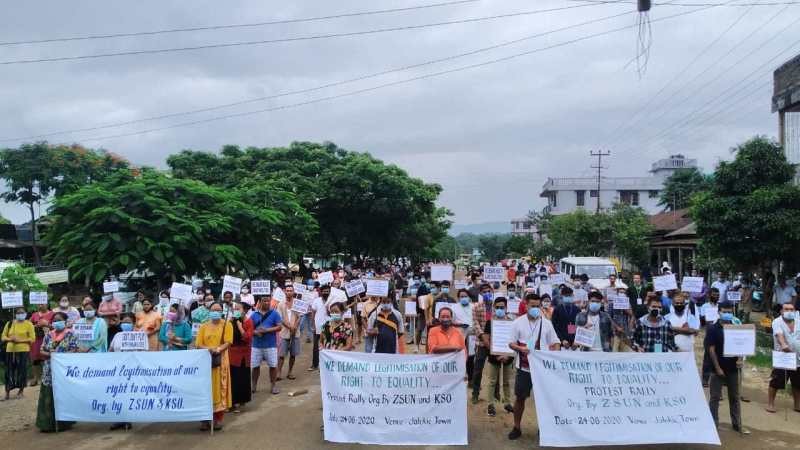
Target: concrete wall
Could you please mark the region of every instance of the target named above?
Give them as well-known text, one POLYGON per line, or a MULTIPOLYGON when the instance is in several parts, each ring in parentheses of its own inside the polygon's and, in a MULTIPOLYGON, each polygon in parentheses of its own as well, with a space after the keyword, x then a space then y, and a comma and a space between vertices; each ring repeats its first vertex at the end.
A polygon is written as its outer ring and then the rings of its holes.
MULTIPOLYGON (((580 208, 577 205, 577 196, 574 190, 561 190, 555 191, 557 198, 557 205, 553 206, 550 202, 550 213, 556 215, 572 212, 580 208)), ((647 190, 639 191, 639 207, 643 208, 648 214, 655 214, 662 211, 664 207, 658 206, 659 197, 650 198, 647 190)), ((600 190, 601 209, 609 209, 615 204, 620 202, 619 191, 615 190, 600 190)), ((595 211, 597 206, 597 197, 590 197, 590 190, 585 191, 585 200, 583 208, 588 211, 595 211)))

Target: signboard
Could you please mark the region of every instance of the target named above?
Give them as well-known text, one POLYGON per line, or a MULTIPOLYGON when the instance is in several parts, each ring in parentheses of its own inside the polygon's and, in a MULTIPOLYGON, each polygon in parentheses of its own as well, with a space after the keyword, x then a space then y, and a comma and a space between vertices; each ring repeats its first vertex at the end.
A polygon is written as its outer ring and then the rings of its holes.
POLYGON ((85 323, 77 322, 72 325, 73 332, 76 336, 77 340, 85 342, 93 341, 94 335, 93 331, 94 325, 93 323, 85 323))
POLYGON ((345 290, 348 297, 357 297, 360 293, 365 292, 366 289, 362 281, 357 279, 358 280, 353 280, 345 284, 345 290))
POLYGON ((331 271, 327 271, 319 274, 318 279, 319 284, 320 282, 320 286, 323 286, 327 284, 331 284, 334 280, 334 277, 332 272, 331 271))
POLYGON ((784 369, 793 371, 797 370, 797 366, 798 358, 797 353, 777 351, 772 351, 772 364, 773 368, 780 369, 784 369))
POLYGON ((338 288, 332 287, 327 301, 325 306, 338 302, 343 303, 347 303, 348 298, 347 297, 346 292, 338 288))
POLYGON ((539 445, 558 447, 629 445, 676 443, 721 444, 704 395, 692 352, 657 353, 556 352, 532 351, 529 355, 536 411, 540 435, 539 445))
POLYGON ((108 281, 103 283, 103 292, 107 294, 108 293, 112 293, 117 292, 120 290, 119 283, 118 281, 108 281))
POLYGON ((510 349, 509 344, 511 341, 511 334, 513 321, 509 320, 501 320, 493 319, 491 323, 490 348, 490 354, 495 355, 515 355, 514 351, 510 349))
POLYGON ((745 325, 723 325, 723 335, 724 339, 723 356, 750 356, 755 355, 756 338, 755 335, 755 325, 751 324, 745 325))
POLYGON ((726 295, 728 300, 735 303, 741 301, 741 292, 737 291, 727 291, 726 295))
POLYGON ((280 288, 276 288, 272 293, 272 298, 281 303, 285 301, 286 299, 286 295, 284 291, 280 288))
POLYGON ((613 303, 613 309, 618 310, 625 310, 630 309, 630 301, 628 296, 622 295, 617 295, 612 297, 613 303))
POLYGON ((22 307, 24 306, 23 299, 23 291, 9 291, 0 293, 0 300, 2 303, 2 308, 9 308, 22 307))
POLYGON ((173 282, 170 289, 170 298, 173 298, 185 301, 192 301, 193 299, 192 286, 189 284, 185 284, 173 282))
POLYGON ((554 274, 550 274, 548 278, 549 278, 549 280, 552 284, 557 285, 564 284, 566 281, 565 275, 561 273, 556 273, 554 274))
POLYGON ((677 290, 677 283, 676 279, 675 274, 665 274, 667 275, 657 276, 653 277, 654 291, 658 291, 665 292, 671 290, 677 290))
POLYGON ((197 335, 202 324, 202 323, 193 322, 192 325, 192 336, 193 340, 197 335))
POLYGON ((40 292, 36 291, 29 292, 29 303, 32 305, 44 305, 48 304, 48 293, 45 291, 40 292))
POLYGON ((67 283, 69 280, 69 274, 68 270, 64 269, 65 270, 57 270, 53 271, 39 272, 35 274, 36 278, 45 285, 50 285, 54 284, 67 283))
POLYGON ((453 267, 448 264, 440 264, 436 265, 431 265, 430 270, 431 281, 449 281, 453 279, 453 267))
POLYGON ((684 276, 682 280, 681 285, 681 289, 683 292, 694 293, 698 293, 702 292, 703 288, 704 281, 703 277, 688 277, 684 276))
POLYGON ((189 350, 176 352, 70 353, 53 353, 51 362, 56 419, 62 421, 105 422, 181 422, 211 420, 213 410, 211 388, 211 358, 208 350, 189 350))
POLYGON ((320 354, 320 373, 323 410, 324 440, 331 442, 354 443, 378 445, 468 445, 467 425, 466 384, 462 381, 465 374, 465 353, 459 352, 436 355, 405 355, 322 350, 320 354))
POLYGON ((573 296, 575 301, 588 301, 588 293, 585 289, 578 288, 573 291, 573 296))
POLYGON ((250 283, 251 288, 251 292, 254 296, 257 295, 271 295, 271 280, 252 280, 250 283))
POLYGON ((225 292, 231 292, 235 296, 241 292, 242 278, 234 277, 226 274, 223 278, 223 283, 222 292, 223 296, 225 292))
POLYGON ((455 290, 466 289, 467 287, 467 281, 465 280, 455 280, 454 283, 454 288, 455 290))
POLYGON ((297 312, 299 314, 303 315, 308 313, 310 305, 310 303, 304 300, 300 299, 293 299, 291 311, 297 312))
POLYGON ((291 284, 294 289, 295 294, 301 294, 305 292, 306 292, 306 287, 304 284, 295 282, 295 283, 291 284))
POLYGON ((488 282, 502 282, 505 278, 505 272, 502 266, 483 266, 483 279, 488 282))
POLYGON ((129 332, 120 332, 116 335, 120 336, 121 341, 120 350, 123 351, 148 351, 148 338, 146 332, 140 331, 131 331, 129 332))
POLYGON ((378 296, 383 297, 388 296, 389 284, 389 280, 377 279, 368 279, 367 281, 366 294, 369 296, 378 296))
POLYGON ((413 317, 417 316, 417 302, 415 301, 405 301, 404 310, 404 315, 409 317, 413 317))
POLYGON ((593 330, 582 326, 576 328, 574 343, 581 346, 590 348, 594 345, 595 334, 593 330))
POLYGON ((513 315, 517 315, 518 313, 521 301, 521 300, 516 298, 514 299, 508 299, 507 302, 507 314, 513 315))
POLYGON ((547 293, 548 297, 552 295, 553 286, 551 284, 547 283, 543 283, 539 285, 538 290, 539 295, 542 296, 547 293))

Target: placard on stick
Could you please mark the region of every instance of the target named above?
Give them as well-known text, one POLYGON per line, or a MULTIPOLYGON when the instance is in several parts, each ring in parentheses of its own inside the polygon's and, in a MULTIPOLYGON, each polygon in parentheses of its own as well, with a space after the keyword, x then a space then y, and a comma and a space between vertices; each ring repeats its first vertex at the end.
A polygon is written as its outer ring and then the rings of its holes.
POLYGON ((665 292, 671 290, 677 290, 677 283, 676 279, 675 274, 667 274, 665 275, 653 277, 654 291, 658 291, 665 292))
POLYGON ((2 305, 3 309, 8 308, 23 307, 23 291, 8 291, 0 293, 0 300, 2 301, 2 305))
POLYGON ((327 284, 331 284, 334 280, 334 277, 332 272, 331 271, 327 271, 319 274, 318 279, 319 284, 320 282, 320 286, 323 286, 327 284))
POLYGON ((348 297, 354 297, 358 295, 366 290, 364 284, 360 279, 356 279, 346 283, 344 287, 348 297))
POLYGON ((694 293, 698 293, 702 292, 703 288, 704 281, 703 277, 690 277, 686 276, 688 277, 683 277, 681 284, 681 289, 683 292, 694 293))
POLYGON ((366 294, 369 296, 378 296, 383 297, 388 296, 389 286, 389 281, 381 279, 368 279, 367 281, 366 294))
POLYGON ((223 278, 223 283, 222 294, 224 295, 225 292, 231 292, 235 296, 241 293, 242 278, 234 277, 226 274, 223 278))
POLYGON ((181 283, 173 282, 170 289, 170 298, 173 298, 185 301, 190 301, 193 299, 192 288, 191 284, 185 284, 181 283))
POLYGON ((416 317, 417 315, 417 302, 415 301, 405 301, 404 311, 404 315, 408 317, 416 317))
POLYGON ((505 278, 505 272, 502 266, 487 266, 489 265, 483 267, 483 279, 488 282, 502 282, 505 278))
POLYGON ((254 295, 271 295, 271 280, 253 280, 250 282, 251 288, 251 293, 254 295))
POLYGON ((103 283, 103 292, 107 294, 110 293, 118 292, 120 289, 119 282, 117 281, 108 281, 103 283))
POLYGON ((33 291, 29 293, 29 303, 32 305, 44 305, 48 304, 48 293, 44 291, 41 292, 37 291, 33 291))
POLYGON ((448 281, 452 280, 453 276, 453 267, 448 264, 438 264, 436 265, 431 265, 430 272, 432 281, 448 281))

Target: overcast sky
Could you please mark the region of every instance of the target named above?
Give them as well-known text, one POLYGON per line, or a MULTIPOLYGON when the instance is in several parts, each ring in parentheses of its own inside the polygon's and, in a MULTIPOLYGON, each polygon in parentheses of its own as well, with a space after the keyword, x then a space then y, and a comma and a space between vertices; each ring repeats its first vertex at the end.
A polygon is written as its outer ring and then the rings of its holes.
MULTIPOLYGON (((539 190, 548 176, 591 176, 589 150, 611 150, 608 175, 644 176, 653 160, 678 152, 697 158, 706 172, 720 159, 731 159, 729 148, 755 134, 777 135, 777 115, 770 112, 771 70, 798 52, 800 6, 717 7, 653 23, 649 65, 640 80, 635 63, 625 66, 636 54, 637 30, 632 28, 488 65, 313 104, 138 135, 99 140, 92 139, 229 114, 299 103, 535 50, 636 23, 635 13, 443 62, 328 89, 199 114, 89 132, 51 136, 50 142, 76 142, 120 153, 134 164, 164 167, 167 155, 185 149, 217 151, 224 145, 282 146, 296 140, 331 141, 349 150, 366 151, 444 189, 439 203, 453 210, 456 224, 504 221, 545 205, 539 190), (726 91, 730 94, 689 115, 726 91), (681 70, 705 51, 684 74, 681 70), (649 111, 636 115, 650 101, 649 111)), ((547 13, 376 34, 182 52, 32 64, 0 65, 0 140, 157 116, 307 88, 455 55, 635 9, 631 4, 604 4, 547 13)), ((0 42, 303 18, 435 3, 448 0, 312 1, 276 2, 227 0, 107 2, 55 1, 9 2, 4 8, 0 42)), ((0 62, 6 61, 340 33, 457 20, 541 9, 581 5, 567 0, 483 1, 396 13, 238 29, 0 47, 0 62)), ((655 5, 649 16, 653 20, 699 8, 655 5)), ((27 220, 25 210, 2 203, 0 213, 16 222, 27 220)), ((18 146, 21 141, 4 141, 1 146, 18 146)))

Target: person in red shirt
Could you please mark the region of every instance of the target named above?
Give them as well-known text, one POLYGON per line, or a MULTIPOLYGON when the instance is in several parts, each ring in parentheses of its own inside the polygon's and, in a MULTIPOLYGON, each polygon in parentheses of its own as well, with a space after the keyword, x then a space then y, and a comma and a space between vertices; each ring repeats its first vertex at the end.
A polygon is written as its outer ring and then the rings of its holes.
POLYGON ((428 338, 427 342, 429 354, 437 354, 461 351, 466 351, 465 343, 463 335, 458 329, 452 326, 452 319, 453 311, 448 307, 442 307, 439 313, 439 325, 431 328, 428 333, 428 338))

